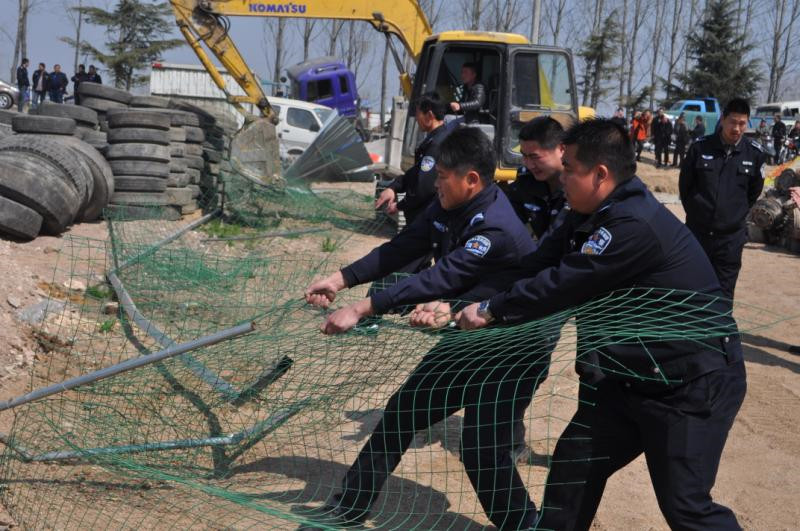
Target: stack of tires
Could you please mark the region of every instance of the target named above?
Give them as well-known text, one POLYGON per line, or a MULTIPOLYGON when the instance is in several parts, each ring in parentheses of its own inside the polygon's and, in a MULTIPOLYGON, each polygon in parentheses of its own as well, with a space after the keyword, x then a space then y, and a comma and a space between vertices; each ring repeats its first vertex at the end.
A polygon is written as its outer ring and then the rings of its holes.
POLYGON ((118 109, 108 113, 108 138, 109 146, 105 153, 114 174, 115 192, 111 199, 109 208, 113 211, 121 211, 131 214, 141 211, 153 210, 153 207, 165 207, 168 203, 168 197, 165 192, 170 172, 170 118, 166 113, 152 112, 148 109, 118 109))
POLYGON ((76 123, 72 118, 18 114, 12 120, 13 135, 0 139, 0 232, 19 238, 33 239, 41 232, 49 234, 60 234, 76 221, 92 221, 100 216, 114 190, 114 184, 111 169, 103 157, 96 149, 75 137, 76 123))
POLYGON ((76 92, 79 96, 80 106, 89 108, 97 112, 100 131, 108 132, 107 117, 107 113, 112 110, 123 109, 128 107, 133 97, 129 92, 105 85, 87 82, 79 84, 76 92))
MULTIPOLYGON (((59 104, 48 102, 42 102, 32 113, 41 116, 46 116, 60 118, 70 118, 75 120, 76 126, 74 135, 99 150, 103 150, 107 145, 106 133, 99 131, 99 121, 97 112, 87 107, 72 105, 59 104)), ((34 130, 29 132, 38 132, 34 130)))
POLYGON ((10 110, 0 109, 0 138, 3 138, 12 134, 12 130, 11 126, 13 117, 18 113, 15 111, 10 110))

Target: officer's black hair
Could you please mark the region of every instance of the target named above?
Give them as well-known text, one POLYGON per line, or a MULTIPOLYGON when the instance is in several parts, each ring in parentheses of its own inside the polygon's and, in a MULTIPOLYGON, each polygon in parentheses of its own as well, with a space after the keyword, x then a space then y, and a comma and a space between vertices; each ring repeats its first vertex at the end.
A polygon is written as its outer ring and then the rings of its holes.
POLYGON ((462 68, 467 68, 472 69, 477 75, 478 73, 478 67, 476 63, 474 62, 466 62, 462 64, 462 68))
POLYGON ((434 92, 429 92, 424 94, 417 99, 415 103, 415 109, 419 110, 423 113, 432 112, 434 116, 437 120, 443 120, 447 112, 447 103, 441 99, 438 93, 434 92))
POLYGON ((549 116, 542 116, 534 118, 525 124, 524 124, 519 133, 519 141, 536 141, 543 149, 552 150, 561 144, 564 134, 564 130, 561 124, 556 120, 549 116))
POLYGON ((749 117, 750 113, 750 106, 747 100, 738 97, 730 100, 726 105, 721 116, 725 117, 732 113, 743 114, 749 117))
POLYGON ((479 129, 472 127, 459 127, 449 134, 441 144, 438 162, 444 168, 465 173, 471 170, 477 171, 485 186, 493 182, 496 165, 496 158, 493 144, 489 138, 479 129))
POLYGON ((591 167, 600 164, 606 165, 616 183, 621 183, 627 181, 635 175, 636 170, 635 153, 629 136, 621 126, 608 119, 595 118, 580 122, 566 131, 563 143, 568 146, 573 145, 577 146, 576 157, 584 166, 591 167))

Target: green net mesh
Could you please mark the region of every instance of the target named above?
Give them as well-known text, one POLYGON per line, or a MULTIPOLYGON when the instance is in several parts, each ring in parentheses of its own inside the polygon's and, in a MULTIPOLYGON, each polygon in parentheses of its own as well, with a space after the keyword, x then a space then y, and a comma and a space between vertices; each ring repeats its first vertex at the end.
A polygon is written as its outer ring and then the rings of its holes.
MULTIPOLYGON (((343 477, 383 415, 385 426, 403 423, 412 413, 421 419, 413 433, 405 433, 409 448, 387 481, 373 496, 367 527, 395 529, 478 529, 490 524, 464 468, 475 465, 476 434, 511 429, 522 421, 530 452, 515 465, 524 488, 540 504, 555 442, 576 408, 578 381, 574 366, 596 366, 596 350, 611 343, 644 345, 681 339, 701 342, 731 334, 730 323, 698 294, 639 289, 610 294, 576 308, 521 325, 464 332, 449 327, 429 332, 410 327, 406 315, 392 314, 362 322, 348 334, 330 337, 318 331, 326 312, 304 304, 301 294, 313 279, 330 273, 360 254, 356 245, 389 233, 385 223, 374 216, 372 189, 359 184, 312 186, 299 179, 266 186, 234 173, 227 173, 224 208, 194 222, 166 221, 156 209, 148 216, 117 211, 109 221, 109 240, 66 239, 50 289, 51 299, 34 332, 47 353, 32 369, 30 389, 37 389, 169 348, 252 321, 254 331, 13 408, 14 422, 0 461, 1 500, 23 527, 64 529, 141 528, 286 529, 310 520, 309 512, 341 491, 343 477), (382 409, 402 385, 396 409, 382 409), (448 405, 444 408, 432 407, 434 393, 448 405)), ((736 308, 740 329, 762 328, 779 317, 752 307, 736 308)), ((664 379, 619 364, 610 368, 645 382, 664 379)), ((342 293, 337 305, 365 297, 367 285, 342 293)))

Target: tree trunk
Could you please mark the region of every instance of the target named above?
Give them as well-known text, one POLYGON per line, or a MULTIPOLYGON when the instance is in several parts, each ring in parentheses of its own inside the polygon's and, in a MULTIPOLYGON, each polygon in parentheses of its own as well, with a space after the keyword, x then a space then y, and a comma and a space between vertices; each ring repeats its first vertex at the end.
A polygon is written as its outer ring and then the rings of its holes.
POLYGON ((648 42, 652 42, 653 58, 650 67, 650 81, 649 108, 654 109, 656 86, 656 80, 662 32, 663 27, 662 23, 664 17, 666 0, 655 0, 655 13, 653 19, 653 28, 652 39, 648 42))
POLYGON ((668 68, 666 82, 666 92, 665 99, 670 102, 672 80, 674 71, 681 54, 676 50, 678 34, 680 27, 680 20, 682 19, 683 5, 683 0, 674 0, 673 5, 671 30, 670 35, 670 46, 668 68))
POLYGON ((533 4, 533 9, 531 21, 531 28, 530 39, 532 44, 538 44, 539 42, 540 29, 541 11, 541 0, 532 0, 533 4))
POLYGON ((311 38, 316 21, 311 19, 304 19, 303 42, 303 62, 307 61, 309 55, 311 38))
POLYGON ((16 68, 27 55, 27 19, 30 7, 29 0, 18 0, 19 12, 18 10, 17 32, 15 42, 14 55, 11 67, 11 81, 13 85, 17 82, 16 75, 16 68))
POLYGON ((628 61, 629 68, 627 73, 626 88, 628 102, 633 101, 633 67, 637 58, 636 53, 639 31, 643 22, 643 17, 641 16, 642 6, 642 0, 634 0, 634 10, 632 20, 633 25, 629 49, 628 61))
POLYGON ((344 25, 344 21, 336 20, 331 20, 331 29, 329 35, 329 42, 328 55, 332 56, 336 55, 336 47, 339 35, 344 25))
POLYGON ((626 74, 626 68, 631 69, 632 65, 627 64, 626 60, 627 56, 628 39, 627 32, 628 6, 629 5, 628 0, 623 0, 622 19, 620 41, 620 65, 618 91, 618 106, 625 108, 626 116, 627 118, 628 114, 627 106, 624 103, 624 94, 626 74))
POLYGON ((386 123, 386 103, 387 81, 387 77, 389 57, 390 50, 389 48, 388 35, 384 47, 383 61, 381 67, 381 78, 380 101, 380 111, 381 127, 386 123))
POLYGON ((557 4, 555 9, 553 10, 555 14, 555 20, 551 27, 553 34, 553 46, 557 46, 560 33, 561 25, 563 20, 563 16, 566 6, 566 0, 557 0, 557 4))
POLYGON ((780 89, 781 81, 787 67, 789 56, 789 51, 792 41, 792 30, 800 8, 800 1, 792 0, 791 9, 785 27, 784 22, 787 18, 787 0, 775 0, 775 24, 772 33, 773 37, 769 65, 769 84, 767 96, 767 101, 776 101, 780 99, 780 89))
MULTIPOLYGON (((78 71, 79 58, 81 38, 81 34, 83 15, 80 11, 77 11, 76 35, 75 42, 74 65, 73 72, 77 73, 78 71)), ((78 0, 78 9, 82 8, 82 0, 78 0)))
POLYGON ((273 81, 273 95, 275 95, 275 90, 278 85, 274 84, 279 82, 280 72, 283 66, 284 48, 284 38, 286 23, 287 19, 282 17, 277 19, 277 29, 275 43, 275 56, 272 83, 273 81))
POLYGON ((481 8, 482 0, 473 0, 473 4, 471 17, 472 19, 470 28, 472 31, 476 31, 480 29, 480 22, 481 8))

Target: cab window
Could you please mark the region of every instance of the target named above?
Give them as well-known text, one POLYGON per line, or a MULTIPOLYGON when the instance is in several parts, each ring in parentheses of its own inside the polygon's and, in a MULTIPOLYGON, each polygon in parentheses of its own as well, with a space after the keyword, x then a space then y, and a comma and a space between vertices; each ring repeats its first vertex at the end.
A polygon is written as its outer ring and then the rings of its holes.
POLYGON ((517 53, 514 58, 514 82, 512 86, 512 105, 519 107, 544 107, 554 110, 570 110, 572 106, 572 96, 570 92, 570 72, 565 56, 560 54, 517 53))
POLYGON ((289 108, 287 115, 287 123, 292 126, 308 130, 311 130, 313 125, 318 125, 312 113, 303 109, 293 108, 289 108))
POLYGON ((347 77, 345 76, 341 76, 339 77, 340 87, 340 92, 342 95, 346 95, 350 92, 349 90, 347 77))
POLYGON ((321 80, 311 81, 308 84, 308 99, 311 101, 316 101, 322 99, 333 97, 333 87, 330 79, 319 79, 321 80))

